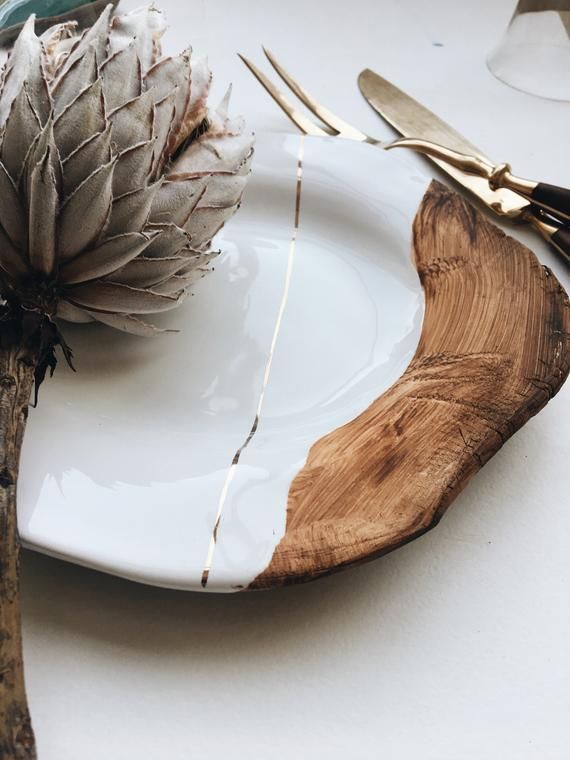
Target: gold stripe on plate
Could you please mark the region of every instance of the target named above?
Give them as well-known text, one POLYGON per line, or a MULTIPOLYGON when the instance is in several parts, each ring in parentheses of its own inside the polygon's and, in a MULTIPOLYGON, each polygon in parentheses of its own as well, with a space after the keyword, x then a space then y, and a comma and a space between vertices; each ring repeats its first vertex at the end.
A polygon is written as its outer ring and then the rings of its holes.
POLYGON ((221 491, 215 520, 211 535, 206 559, 201 578, 201 587, 206 588, 213 561, 217 540, 218 531, 230 486, 242 453, 252 440, 258 428, 266 392, 270 376, 274 354, 289 294, 295 257, 300 218, 304 149, 305 142, 303 134, 299 139, 297 158, 294 223, 290 242, 284 286, 267 359, 260 393, 253 422, 248 434, 244 441, 235 453, 228 471, 221 491))

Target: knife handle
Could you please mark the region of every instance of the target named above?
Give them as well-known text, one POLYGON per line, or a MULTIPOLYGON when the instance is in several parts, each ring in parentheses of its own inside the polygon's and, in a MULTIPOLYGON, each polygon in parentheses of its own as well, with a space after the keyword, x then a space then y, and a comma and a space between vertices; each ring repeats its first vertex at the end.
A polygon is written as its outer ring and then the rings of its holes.
POLYGON ((552 236, 552 242, 557 249, 563 256, 570 265, 570 226, 563 226, 552 236))
POLYGON ((530 194, 529 199, 552 214, 563 219, 570 220, 570 190, 545 183, 538 183, 530 194))
POLYGON ((553 220, 547 222, 544 218, 540 218, 531 214, 528 218, 536 229, 537 229, 546 241, 551 244, 567 263, 570 264, 570 225, 559 224, 553 220))

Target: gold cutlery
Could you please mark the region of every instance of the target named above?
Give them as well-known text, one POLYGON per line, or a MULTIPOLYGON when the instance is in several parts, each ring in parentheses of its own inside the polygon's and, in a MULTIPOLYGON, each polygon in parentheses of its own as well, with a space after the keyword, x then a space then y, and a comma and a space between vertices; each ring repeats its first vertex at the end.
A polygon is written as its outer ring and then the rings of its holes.
POLYGON ((510 165, 506 163, 494 165, 487 160, 474 156, 465 154, 431 142, 415 138, 402 138, 384 146, 386 150, 401 147, 417 151, 427 156, 441 159, 450 165, 468 174, 485 178, 493 191, 503 187, 520 195, 530 203, 565 223, 570 221, 570 191, 563 188, 520 178, 512 174, 510 165))
POLYGON ((383 146, 385 143, 368 135, 342 119, 319 103, 281 66, 273 55, 267 48, 263 47, 263 51, 276 72, 303 104, 328 127, 328 131, 316 124, 301 111, 245 56, 238 54, 241 59, 261 84, 293 123, 305 134, 313 136, 332 136, 383 146))
POLYGON ((418 135, 426 139, 400 140, 385 142, 368 135, 339 117, 317 101, 286 71, 269 50, 262 48, 272 66, 291 91, 325 126, 320 126, 305 114, 274 85, 272 81, 247 58, 240 54, 243 62, 293 123, 305 134, 315 136, 332 136, 368 143, 385 149, 405 147, 421 152, 428 156, 449 175, 475 195, 497 215, 519 222, 530 223, 566 260, 570 262, 570 227, 563 223, 570 218, 570 192, 566 189, 521 179, 511 174, 508 164, 496 164, 483 155, 479 150, 437 117, 412 99, 370 70, 363 71, 359 78, 360 89, 373 108, 398 131, 408 138, 418 135))
POLYGON ((408 141, 394 141, 393 147, 408 147, 429 155, 438 166, 476 196, 495 213, 518 222, 529 223, 561 254, 566 261, 570 263, 570 226, 564 223, 570 218, 570 191, 564 188, 517 178, 512 175, 508 164, 496 164, 485 156, 480 150, 433 113, 388 81, 369 69, 360 72, 358 83, 363 96, 379 115, 406 138, 419 137, 423 139, 408 141), (428 141, 438 144, 438 152, 426 147, 428 141))

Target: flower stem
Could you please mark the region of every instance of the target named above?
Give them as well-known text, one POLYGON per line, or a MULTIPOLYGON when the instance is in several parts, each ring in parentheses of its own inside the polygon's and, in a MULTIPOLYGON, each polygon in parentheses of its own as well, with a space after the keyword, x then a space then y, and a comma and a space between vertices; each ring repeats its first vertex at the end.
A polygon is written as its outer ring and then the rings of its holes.
POLYGON ((13 326, 0 323, 0 759, 5 760, 32 760, 37 757, 35 743, 25 691, 22 647, 19 570, 20 548, 17 526, 16 491, 20 453, 35 372, 39 357, 39 346, 36 342, 16 342, 13 326))

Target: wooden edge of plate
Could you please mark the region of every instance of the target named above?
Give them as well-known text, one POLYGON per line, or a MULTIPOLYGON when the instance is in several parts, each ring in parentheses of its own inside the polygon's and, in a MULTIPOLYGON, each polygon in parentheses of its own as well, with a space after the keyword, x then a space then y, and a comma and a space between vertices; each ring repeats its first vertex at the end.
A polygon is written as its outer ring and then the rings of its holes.
POLYGON ((248 586, 254 590, 307 581, 390 552, 434 527, 454 499, 472 477, 528 419, 537 413, 559 390, 570 370, 570 301, 552 271, 541 265, 529 249, 503 232, 455 192, 433 180, 422 201, 413 224, 413 254, 425 295, 425 315, 419 344, 410 365, 400 379, 358 417, 317 441, 311 448, 305 465, 291 484, 288 497, 286 531, 266 569, 248 586))

